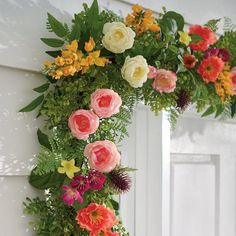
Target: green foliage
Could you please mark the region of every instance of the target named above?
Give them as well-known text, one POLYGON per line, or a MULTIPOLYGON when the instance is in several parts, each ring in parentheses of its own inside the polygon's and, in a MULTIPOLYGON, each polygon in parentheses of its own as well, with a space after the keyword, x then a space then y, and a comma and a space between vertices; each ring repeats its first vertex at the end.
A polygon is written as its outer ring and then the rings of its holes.
POLYGON ((213 20, 210 20, 204 25, 208 27, 213 31, 216 32, 218 29, 218 23, 222 20, 220 19, 211 19, 213 20))
POLYGON ((51 47, 57 47, 55 48, 59 47, 62 47, 64 45, 64 41, 59 39, 53 38, 41 38, 41 42, 42 41, 47 45, 51 47))
POLYGON ((34 91, 39 93, 43 93, 47 91, 50 85, 49 83, 44 83, 44 84, 38 87, 33 89, 34 91))
POLYGON ((20 110, 19 112, 30 112, 37 108, 37 107, 41 105, 44 100, 44 95, 41 95, 38 97, 29 104, 20 110))
POLYGON ((65 23, 64 25, 53 16, 49 13, 48 12, 48 17, 47 28, 50 32, 54 32, 57 36, 62 38, 66 36, 68 33, 68 27, 65 23))

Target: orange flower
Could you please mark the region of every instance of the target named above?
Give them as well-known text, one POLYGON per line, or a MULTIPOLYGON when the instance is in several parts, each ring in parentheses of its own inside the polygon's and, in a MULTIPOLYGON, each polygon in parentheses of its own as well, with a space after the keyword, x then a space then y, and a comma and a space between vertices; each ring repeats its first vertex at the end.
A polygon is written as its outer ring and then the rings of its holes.
POLYGON ((86 52, 90 52, 93 51, 94 47, 95 47, 95 43, 93 38, 91 36, 89 40, 89 41, 85 43, 85 44, 84 48, 86 52))
POLYGON ((141 34, 147 31, 155 32, 160 31, 160 27, 159 26, 155 21, 155 19, 151 10, 148 10, 144 11, 142 7, 138 5, 135 5, 132 7, 133 11, 130 15, 129 13, 125 19, 125 22, 127 26, 130 26, 135 30, 136 34, 140 35, 141 34))
POLYGON ((108 233, 113 226, 117 224, 117 221, 115 217, 114 211, 102 205, 99 205, 95 203, 90 203, 86 208, 80 209, 77 213, 76 219, 81 228, 83 228, 89 231, 90 231, 92 236, 101 235, 101 233, 108 233))
POLYGON ((98 232, 91 232, 89 236, 119 236, 118 233, 113 232, 109 230, 110 231, 101 231, 97 233, 98 232))
POLYGON ((143 9, 143 7, 137 4, 133 5, 132 9, 134 13, 140 13, 143 9))

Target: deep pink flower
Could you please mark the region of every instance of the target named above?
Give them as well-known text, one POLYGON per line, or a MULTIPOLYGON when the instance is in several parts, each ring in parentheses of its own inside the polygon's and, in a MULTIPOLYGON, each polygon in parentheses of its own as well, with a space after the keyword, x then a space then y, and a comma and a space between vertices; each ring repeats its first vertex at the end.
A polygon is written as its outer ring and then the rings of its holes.
POLYGON ((71 180, 70 184, 71 186, 79 191, 79 193, 83 195, 90 187, 90 184, 88 178, 85 177, 81 175, 80 176, 76 176, 71 180))
POLYGON ((220 49, 219 52, 218 57, 219 57, 225 62, 226 62, 230 59, 230 55, 227 49, 220 49))
POLYGON ((213 48, 208 50, 205 52, 205 59, 208 59, 209 57, 218 56, 220 51, 221 50, 217 48, 213 48))
POLYGON ((233 85, 234 85, 233 90, 234 94, 236 94, 236 67, 234 67, 233 69, 232 67, 231 73, 231 77, 233 85))
POLYGON ((62 186, 63 190, 65 190, 65 194, 64 192, 61 197, 65 204, 69 205, 73 205, 74 203, 74 201, 78 201, 79 203, 83 203, 83 199, 78 190, 74 189, 69 186, 65 185, 62 186))
POLYGON ((89 172, 88 178, 90 183, 90 187, 94 190, 99 190, 103 188, 103 185, 106 180, 106 176, 100 172, 98 171, 93 170, 89 172))

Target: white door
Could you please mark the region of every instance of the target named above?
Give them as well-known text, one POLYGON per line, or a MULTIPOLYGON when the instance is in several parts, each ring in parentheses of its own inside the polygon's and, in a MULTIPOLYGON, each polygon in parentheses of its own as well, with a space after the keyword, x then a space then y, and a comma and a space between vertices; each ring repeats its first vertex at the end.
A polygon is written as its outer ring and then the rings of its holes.
POLYGON ((236 142, 236 123, 231 121, 225 122, 216 121, 212 119, 201 119, 196 116, 181 118, 173 135, 171 141, 171 196, 170 227, 171 231, 170 236, 236 236, 236 218, 236 150, 235 146, 236 142))

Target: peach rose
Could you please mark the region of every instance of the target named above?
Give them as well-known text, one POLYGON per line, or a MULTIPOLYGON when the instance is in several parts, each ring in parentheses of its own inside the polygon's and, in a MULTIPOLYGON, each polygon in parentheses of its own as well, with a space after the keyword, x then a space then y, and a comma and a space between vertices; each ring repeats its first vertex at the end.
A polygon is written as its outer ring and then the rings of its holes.
POLYGON ((99 117, 108 118, 115 114, 119 112, 119 109, 122 103, 122 101, 119 95, 111 89, 97 89, 91 96, 91 107, 93 110, 99 117))
POLYGON ((174 72, 163 69, 161 69, 157 71, 157 75, 153 82, 152 87, 157 91, 161 93, 164 92, 164 93, 168 93, 173 92, 176 86, 177 77, 175 73, 174 72))
POLYGON ((233 91, 235 95, 236 93, 236 67, 232 68, 231 72, 231 76, 232 82, 234 86, 233 91))
POLYGON ((84 154, 88 159, 90 168, 91 168, 98 171, 107 173, 113 170, 116 166, 116 165, 120 163, 120 158, 121 160, 120 154, 117 149, 116 145, 113 142, 106 140, 102 141, 97 141, 93 143, 90 143, 85 147, 84 154))
POLYGON ((114 211, 102 205, 99 205, 95 203, 91 203, 85 208, 80 209, 77 213, 76 219, 81 228, 83 228, 89 231, 90 231, 90 235, 100 235, 100 233, 106 231, 104 232, 110 231, 110 230, 113 226, 117 224, 117 221, 115 217, 114 211))
POLYGON ((74 136, 78 139, 82 140, 86 140, 89 136, 91 134, 95 133, 99 125, 99 117, 92 111, 85 110, 81 109, 74 112, 73 112, 69 118, 68 125, 73 135, 74 136))
POLYGON ((156 77, 157 75, 157 71, 158 71, 156 67, 152 66, 149 65, 148 68, 149 68, 149 72, 147 76, 148 78, 152 79, 156 77))

